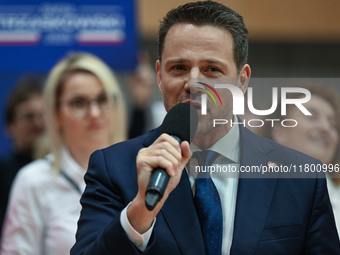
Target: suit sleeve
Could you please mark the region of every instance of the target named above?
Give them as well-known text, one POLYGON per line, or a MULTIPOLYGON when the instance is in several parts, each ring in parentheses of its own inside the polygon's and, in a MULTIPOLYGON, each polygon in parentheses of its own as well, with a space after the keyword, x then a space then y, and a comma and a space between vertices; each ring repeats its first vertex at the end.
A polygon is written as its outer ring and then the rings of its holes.
MULTIPOLYGON (((340 254, 340 250, 339 239, 335 225, 335 222, 332 208, 330 202, 326 182, 324 176, 317 178, 313 205, 311 218, 309 223, 308 230, 306 237, 305 245, 303 254, 314 255, 319 255, 340 254)), ((319 160, 316 164, 322 164, 319 160)))
MULTIPOLYGON (((129 201, 124 201, 123 195, 120 189, 113 185, 107 171, 104 155, 102 151, 96 151, 91 156, 88 170, 85 176, 86 188, 80 201, 82 206, 81 216, 78 222, 78 228, 76 236, 76 243, 71 250, 71 255, 92 255, 99 254, 103 255, 114 254, 118 255, 121 254, 148 254, 149 248, 142 252, 131 242, 122 227, 120 221, 120 216, 121 212, 125 207, 129 201)), ((152 234, 150 244, 155 240, 152 234)))

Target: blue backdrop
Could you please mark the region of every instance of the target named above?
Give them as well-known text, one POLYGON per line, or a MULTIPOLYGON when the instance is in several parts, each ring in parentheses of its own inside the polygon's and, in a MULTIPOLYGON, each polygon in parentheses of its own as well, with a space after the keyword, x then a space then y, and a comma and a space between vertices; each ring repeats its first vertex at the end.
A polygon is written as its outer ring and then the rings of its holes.
MULTIPOLYGON (((138 37, 138 31, 136 13, 137 8, 134 0, 84 0, 62 1, 20 0, 14 0, 8 1, 0 0, 0 123, 3 130, 3 115, 5 98, 11 88, 23 73, 47 73, 56 62, 71 51, 85 51, 90 52, 100 57, 115 70, 120 71, 134 69, 137 63, 138 37)), ((9 149, 9 141, 2 130, 0 134, 0 155, 6 153, 9 149)))

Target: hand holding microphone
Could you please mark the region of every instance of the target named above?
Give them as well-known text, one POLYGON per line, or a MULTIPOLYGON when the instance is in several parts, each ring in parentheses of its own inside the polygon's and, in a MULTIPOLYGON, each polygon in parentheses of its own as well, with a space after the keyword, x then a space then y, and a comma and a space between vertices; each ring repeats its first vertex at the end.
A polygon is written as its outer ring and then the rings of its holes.
MULTIPOLYGON (((160 131, 161 133, 165 133, 171 135, 180 145, 183 141, 187 141, 190 143, 194 137, 196 133, 198 122, 198 117, 195 108, 187 104, 181 104, 176 105, 172 108, 166 116, 162 124, 160 131)), ((153 170, 146 192, 146 196, 145 200, 146 206, 151 212, 154 208, 158 202, 163 196, 168 184, 170 177, 164 168, 158 167, 153 170)))
POLYGON ((152 145, 139 151, 136 162, 138 181, 138 193, 130 205, 127 211, 128 219, 131 225, 137 232, 144 233, 149 229, 155 217, 165 201, 164 197, 166 198, 178 184, 181 178, 181 174, 183 169, 191 157, 189 143, 195 136, 198 123, 198 116, 194 107, 187 104, 178 104, 172 108, 164 119, 161 129, 161 134, 152 145), (175 138, 171 137, 170 135, 177 137, 175 138), (185 141, 180 143, 178 141, 185 141))

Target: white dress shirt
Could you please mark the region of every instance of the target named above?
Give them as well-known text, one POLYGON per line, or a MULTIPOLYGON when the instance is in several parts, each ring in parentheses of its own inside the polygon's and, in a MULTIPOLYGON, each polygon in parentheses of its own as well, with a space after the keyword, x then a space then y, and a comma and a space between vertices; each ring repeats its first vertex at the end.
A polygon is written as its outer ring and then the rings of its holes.
POLYGON ((327 175, 327 184, 330 200, 333 210, 335 221, 338 233, 339 236, 340 232, 340 185, 335 185, 331 178, 327 175))
MULTIPOLYGON (((37 160, 22 168, 17 175, 11 189, 10 200, 4 224, 1 247, 1 255, 62 255, 69 254, 71 248, 75 242, 75 235, 80 214, 81 206, 79 202, 81 195, 70 182, 64 176, 56 174, 52 168, 52 156, 48 154, 47 158, 37 160)), ((67 149, 63 148, 61 155, 61 168, 66 174, 79 188, 82 193, 85 188, 84 176, 85 171, 71 156, 67 149)))
MULTIPOLYGON (((220 165, 221 167, 226 166, 235 166, 237 171, 234 173, 227 175, 224 173, 212 173, 211 177, 219 193, 222 206, 223 220, 222 255, 229 255, 233 237, 234 223, 238 182, 238 173, 240 162, 239 163, 240 147, 240 134, 238 125, 233 125, 229 132, 208 149, 219 153, 220 155, 214 162, 213 166, 220 165)), ((149 241, 155 223, 155 219, 150 229, 141 236, 136 230, 133 229, 128 220, 126 211, 129 205, 122 211, 120 219, 121 224, 130 239, 141 251, 145 250, 149 241)), ((192 188, 193 196, 195 193, 195 179, 197 174, 194 169, 197 164, 196 159, 190 159, 188 165, 189 180, 192 188)), ((195 144, 191 143, 190 146, 191 151, 195 152, 200 150, 195 144)), ((236 116, 233 122, 237 121, 236 116)))

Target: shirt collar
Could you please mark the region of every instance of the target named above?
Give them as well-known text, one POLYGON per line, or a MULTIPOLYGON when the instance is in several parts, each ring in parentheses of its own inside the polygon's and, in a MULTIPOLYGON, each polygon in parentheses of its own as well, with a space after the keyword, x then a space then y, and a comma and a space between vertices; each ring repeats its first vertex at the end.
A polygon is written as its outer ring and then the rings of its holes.
POLYGON ((84 178, 83 180, 86 170, 84 169, 74 160, 66 146, 63 146, 63 147, 61 151, 61 169, 74 181, 82 188, 85 187, 84 178))
MULTIPOLYGON (((240 138, 240 133, 239 126, 235 124, 234 124, 227 134, 225 135, 209 148, 208 149, 216 152, 235 163, 239 163, 239 152, 240 144, 239 146, 240 138)), ((197 147, 194 143, 190 143, 190 148, 193 153, 197 151, 201 151, 201 149, 197 147)), ((235 114, 234 119, 233 123, 235 123, 239 122, 235 114)))

